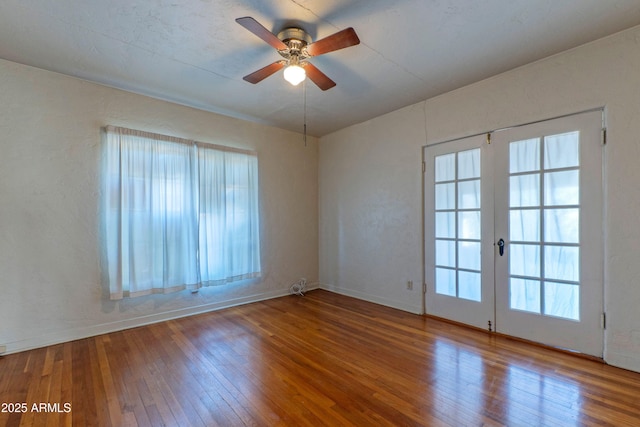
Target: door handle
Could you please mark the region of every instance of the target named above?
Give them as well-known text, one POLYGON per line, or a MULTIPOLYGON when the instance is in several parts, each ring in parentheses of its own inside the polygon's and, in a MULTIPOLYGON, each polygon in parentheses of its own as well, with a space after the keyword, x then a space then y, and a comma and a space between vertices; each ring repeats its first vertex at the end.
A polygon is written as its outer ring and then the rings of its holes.
POLYGON ((497 243, 497 244, 499 248, 499 252, 500 256, 503 256, 504 254, 504 250, 505 244, 504 239, 501 238, 497 243))

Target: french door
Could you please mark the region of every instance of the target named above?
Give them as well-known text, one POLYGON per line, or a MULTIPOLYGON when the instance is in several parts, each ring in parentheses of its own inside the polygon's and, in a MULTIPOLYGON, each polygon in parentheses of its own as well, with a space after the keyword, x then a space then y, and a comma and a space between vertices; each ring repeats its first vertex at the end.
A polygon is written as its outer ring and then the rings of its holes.
POLYGON ((425 241, 427 294, 425 304, 427 313, 483 328, 494 322, 493 258, 489 255, 493 250, 494 223, 492 193, 492 160, 485 136, 476 136, 426 148, 425 187, 425 241))
POLYGON ((427 289, 425 305, 427 313, 522 338, 602 357, 603 337, 601 318, 603 312, 602 157, 601 135, 602 112, 596 111, 493 132, 490 144, 486 135, 425 147, 425 274, 427 289))

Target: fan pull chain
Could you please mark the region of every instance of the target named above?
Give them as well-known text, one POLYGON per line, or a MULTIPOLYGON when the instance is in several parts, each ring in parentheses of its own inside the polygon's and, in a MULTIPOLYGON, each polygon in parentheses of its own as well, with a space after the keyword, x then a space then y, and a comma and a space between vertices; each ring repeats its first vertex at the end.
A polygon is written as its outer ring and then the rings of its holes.
POLYGON ((306 80, 303 84, 303 116, 304 114, 303 121, 303 137, 305 148, 307 145, 307 121, 306 100, 306 80))

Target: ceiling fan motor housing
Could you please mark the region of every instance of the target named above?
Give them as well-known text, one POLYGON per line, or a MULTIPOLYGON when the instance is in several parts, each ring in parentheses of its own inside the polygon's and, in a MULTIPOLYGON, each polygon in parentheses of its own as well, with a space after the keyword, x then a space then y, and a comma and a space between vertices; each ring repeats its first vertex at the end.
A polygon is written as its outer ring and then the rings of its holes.
POLYGON ((286 44, 289 45, 289 41, 295 40, 303 42, 303 47, 311 43, 313 38, 303 30, 299 28, 291 27, 292 28, 287 28, 278 33, 277 37, 286 44))
POLYGON ((305 31, 299 28, 292 27, 282 30, 277 37, 289 47, 287 49, 279 50, 280 55, 284 57, 288 61, 287 65, 298 65, 302 61, 308 58, 309 56, 306 51, 306 46, 311 43, 312 39, 305 31))

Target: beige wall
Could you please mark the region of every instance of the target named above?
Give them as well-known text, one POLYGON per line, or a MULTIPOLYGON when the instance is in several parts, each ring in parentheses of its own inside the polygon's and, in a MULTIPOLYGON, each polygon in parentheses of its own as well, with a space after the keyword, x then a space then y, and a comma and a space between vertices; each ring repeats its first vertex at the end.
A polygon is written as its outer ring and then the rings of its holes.
POLYGON ((605 360, 614 365, 640 371, 640 218, 640 75, 640 26, 632 29, 366 122, 321 138, 319 163, 320 209, 320 281, 326 288, 413 311, 420 311, 421 305, 419 286, 408 292, 405 280, 421 281, 422 276, 422 225, 421 152, 424 145, 491 130, 605 106, 608 131, 608 144, 605 151, 605 298, 608 325, 605 334, 605 360))
POLYGON ((287 294, 289 285, 303 276, 313 283, 318 278, 317 185, 317 139, 309 137, 305 148, 302 135, 205 112, 97 85, 69 77, 0 60, 0 218, 0 342, 11 352, 245 302, 287 294), (262 258, 263 277, 256 281, 203 289, 197 293, 184 292, 112 302, 104 298, 101 278, 99 228, 99 180, 100 128, 108 124, 128 127, 215 143, 253 149, 258 152, 260 181, 262 258))

